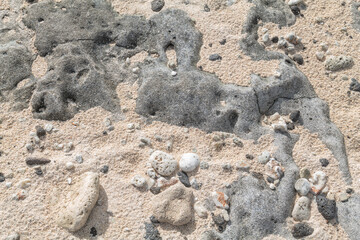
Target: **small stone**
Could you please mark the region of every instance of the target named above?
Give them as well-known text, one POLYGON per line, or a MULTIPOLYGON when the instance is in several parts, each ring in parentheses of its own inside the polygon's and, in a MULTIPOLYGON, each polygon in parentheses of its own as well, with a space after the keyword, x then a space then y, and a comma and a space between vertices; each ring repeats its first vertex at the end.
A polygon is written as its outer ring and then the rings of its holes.
POLYGON ((299 54, 294 54, 293 56, 293 60, 299 64, 299 65, 303 65, 304 64, 304 60, 302 56, 299 54))
POLYGON ((77 155, 75 158, 76 162, 80 163, 79 164, 83 163, 83 159, 82 155, 77 155))
POLYGON ((0 182, 4 182, 5 181, 5 177, 4 177, 3 173, 0 173, 0 182))
POLYGON ((17 186, 18 188, 25 189, 29 187, 30 185, 31 187, 31 179, 24 179, 18 183, 17 186))
POLYGON ((230 218, 227 210, 223 209, 221 212, 221 213, 223 217, 226 222, 230 221, 230 218))
POLYGON ((44 128, 38 125, 38 126, 35 127, 36 131, 36 135, 39 137, 42 137, 46 135, 46 132, 44 128))
POLYGON ((306 223, 298 223, 294 225, 291 231, 293 237, 299 239, 299 238, 303 238, 310 235, 314 232, 314 229, 311 227, 306 223))
POLYGON ((156 141, 161 142, 162 142, 162 137, 158 135, 156 135, 155 138, 156 141))
POLYGON ((53 129, 53 125, 51 124, 45 124, 45 127, 44 128, 46 132, 50 133, 53 129))
POLYGON ((14 233, 5 238, 5 240, 20 240, 20 235, 18 233, 14 233))
POLYGON ((204 11, 206 12, 210 12, 210 9, 208 5, 206 3, 204 6, 204 11))
POLYGON ((295 221, 300 221, 309 220, 311 212, 310 211, 310 206, 311 202, 309 198, 305 196, 301 196, 296 202, 294 208, 292 212, 292 217, 293 217, 295 221))
POLYGON ((193 153, 186 153, 184 154, 183 154, 179 162, 179 166, 182 171, 187 172, 191 172, 198 168, 198 167, 200 163, 199 157, 197 154, 193 153))
POLYGON ((270 38, 268 33, 267 33, 263 35, 262 38, 262 42, 266 44, 266 45, 270 43, 270 38))
POLYGON ((325 59, 326 58, 324 53, 322 52, 316 52, 315 54, 316 58, 320 61, 324 61, 325 59))
POLYGON ((326 174, 325 173, 321 171, 316 171, 318 172, 315 172, 312 179, 309 180, 312 182, 313 186, 312 185, 312 190, 315 194, 319 194, 323 189, 326 185, 328 179, 326 174))
POLYGON ((268 175, 266 179, 268 183, 274 183, 274 178, 273 178, 269 176, 268 175))
POLYGON ((35 168, 35 173, 39 176, 41 176, 43 173, 42 169, 40 167, 36 167, 38 168, 35 168))
POLYGON ((285 37, 286 40, 292 43, 295 42, 296 38, 296 37, 295 33, 291 32, 285 37))
POLYGON ((70 142, 66 144, 65 145, 64 151, 66 152, 70 152, 73 148, 73 144, 74 143, 70 142))
MULTIPOLYGON (((10 179, 14 177, 14 173, 10 170, 6 170, 3 174, 3 175, 6 179, 10 179)), ((1 172, 0 174, 1 176, 1 172)))
POLYGON ((200 202, 196 202, 194 205, 194 209, 197 215, 202 218, 207 218, 208 214, 208 212, 204 205, 200 202))
POLYGON ((135 124, 133 123, 129 123, 128 125, 127 123, 127 128, 130 130, 135 129, 135 124))
POLYGON ((273 127, 274 131, 279 131, 284 133, 287 132, 287 127, 286 122, 282 119, 281 118, 278 122, 271 125, 273 127))
POLYGON ((219 43, 221 44, 219 45, 225 45, 226 43, 226 39, 222 39, 219 43))
POLYGON ((353 193, 353 189, 351 188, 347 188, 346 191, 346 193, 351 194, 353 193))
POLYGON ((342 75, 341 77, 341 81, 342 80, 346 81, 350 78, 346 75, 342 75))
POLYGON ((326 158, 322 158, 319 160, 322 166, 323 167, 327 167, 329 163, 329 162, 326 158))
POLYGON ((335 218, 337 209, 336 206, 336 201, 334 200, 330 200, 325 197, 325 195, 321 194, 319 195, 317 195, 316 198, 317 206, 318 210, 326 220, 330 220, 335 218))
POLYGON ((175 226, 185 225, 191 221, 193 213, 194 197, 192 191, 186 188, 180 184, 178 184, 174 186, 167 189, 163 192, 157 195, 153 199, 153 214, 156 219, 161 223, 165 222, 175 226))
POLYGON ((178 164, 177 162, 171 155, 164 152, 160 151, 157 150, 150 155, 149 161, 156 172, 163 176, 169 176, 174 173, 178 166, 178 164))
POLYGON ((262 154, 258 156, 258 162, 262 164, 265 164, 269 161, 270 157, 270 153, 267 151, 265 151, 261 153, 262 154))
POLYGON ((240 161, 236 163, 236 170, 240 171, 249 172, 250 168, 250 166, 247 162, 243 161, 240 161))
POLYGON ((327 52, 328 48, 328 45, 325 43, 321 43, 320 45, 321 49, 323 52, 327 52))
POLYGON ((63 144, 59 144, 55 143, 54 145, 54 149, 57 150, 61 150, 65 147, 64 146, 63 144))
POLYGON ((294 130, 295 128, 295 124, 292 122, 287 122, 286 125, 288 130, 294 130))
POLYGON ((149 168, 149 170, 148 168, 146 173, 150 178, 155 179, 156 179, 156 173, 154 169, 153 168, 149 168))
POLYGON ((142 188, 145 187, 146 183, 146 179, 143 177, 139 175, 135 175, 131 180, 131 184, 138 188, 142 188))
POLYGON ((153 0, 151 3, 151 8, 154 12, 158 12, 161 11, 161 10, 164 6, 165 5, 165 1, 163 0, 153 0))
POLYGON ((26 198, 28 194, 26 190, 21 190, 15 194, 12 195, 12 199, 15 200, 19 201, 20 200, 24 200, 26 198))
POLYGON ((297 6, 292 5, 290 8, 293 14, 297 16, 298 15, 302 12, 301 11, 299 7, 297 6))
POLYGON ((186 187, 191 187, 191 185, 187 174, 186 173, 186 172, 181 171, 177 173, 179 179, 182 184, 186 187))
POLYGON ((154 194, 155 195, 159 194, 161 192, 161 188, 159 187, 154 187, 156 186, 150 188, 150 192, 154 194))
POLYGON ((69 185, 72 183, 72 179, 71 178, 67 178, 67 181, 69 185))
POLYGON ((142 137, 144 138, 140 138, 140 141, 145 144, 149 146, 151 145, 151 140, 148 138, 142 137))
POLYGON ((100 172, 104 173, 104 174, 108 173, 109 169, 109 166, 108 165, 104 165, 100 170, 100 172))
POLYGON ((162 239, 158 230, 157 230, 155 225, 151 223, 145 223, 145 234, 144 239, 147 240, 162 240, 162 239))
POLYGON ((73 168, 75 167, 74 164, 72 162, 67 162, 66 165, 66 169, 69 170, 75 169, 73 168))
POLYGON ((326 60, 325 65, 325 69, 331 71, 337 71, 352 67, 354 64, 353 58, 350 56, 340 55, 342 56, 331 56, 326 60))
POLYGON ((306 168, 302 168, 300 171, 300 176, 301 178, 310 179, 311 175, 311 174, 310 170, 306 168))
POLYGON ((305 178, 301 178, 297 180, 295 184, 295 188, 298 193, 302 196, 306 196, 309 192, 311 188, 310 182, 306 179, 305 178))
POLYGON ((245 157, 250 160, 253 160, 254 158, 254 156, 250 154, 246 154, 246 156, 245 157))
POLYGON ((350 196, 346 193, 340 193, 338 197, 341 202, 344 202, 348 200, 350 196))
POLYGON ((203 183, 198 183, 196 179, 194 177, 190 182, 192 188, 196 189, 194 190, 199 190, 201 188, 202 184, 203 183))
POLYGON ((90 229, 90 233, 93 237, 97 236, 97 231, 95 227, 93 227, 90 229))
POLYGON ((209 60, 212 61, 222 60, 222 57, 218 54, 212 54, 209 56, 209 60))
POLYGON ((224 218, 221 214, 216 215, 212 213, 212 218, 214 222, 217 227, 219 232, 223 232, 225 230, 226 226, 226 222, 224 218))
POLYGON ((132 72, 135 74, 139 73, 140 69, 139 67, 136 67, 132 69, 132 72))
POLYGON ((244 146, 242 142, 239 138, 233 138, 233 142, 236 146, 241 147, 243 147, 244 146))
POLYGON ((161 223, 156 219, 153 215, 151 216, 150 217, 150 221, 155 224, 161 223))
POLYGON ((176 184, 177 182, 178 184, 178 180, 174 177, 170 178, 169 180, 163 177, 159 177, 161 178, 158 178, 157 182, 157 186, 161 188, 161 189, 165 189, 171 186, 176 184))
POLYGON ((108 128, 108 131, 112 131, 116 128, 115 127, 111 125, 112 126, 108 126, 107 130, 108 128))
POLYGON ((209 169, 209 163, 205 161, 201 161, 200 164, 200 169, 207 170, 205 169, 209 169))
POLYGON ((10 188, 12 186, 12 182, 6 182, 6 184, 5 184, 7 188, 10 188))
POLYGON ((176 71, 172 71, 171 73, 171 77, 172 75, 173 77, 177 75, 177 72, 176 71))
POLYGON ((291 121, 295 123, 296 122, 299 120, 300 116, 300 111, 296 110, 296 111, 291 112, 289 117, 291 121))
POLYGON ((34 148, 32 144, 29 143, 25 145, 26 149, 30 152, 34 151, 34 148))
POLYGON ((230 163, 226 163, 222 165, 222 169, 227 172, 228 172, 232 171, 232 167, 230 163))
POLYGON ((275 184, 274 183, 270 183, 269 188, 273 190, 277 189, 276 188, 275 184))
POLYGON ((349 89, 352 91, 355 91, 360 92, 360 83, 355 79, 353 78, 351 79, 352 83, 351 81, 349 89))
POLYGON ((173 147, 173 141, 167 141, 166 144, 166 148, 168 151, 172 151, 173 147))
POLYGON ((214 191, 216 192, 212 192, 211 196, 216 206, 217 207, 225 209, 228 209, 229 207, 228 202, 229 198, 225 193, 218 191, 214 191))

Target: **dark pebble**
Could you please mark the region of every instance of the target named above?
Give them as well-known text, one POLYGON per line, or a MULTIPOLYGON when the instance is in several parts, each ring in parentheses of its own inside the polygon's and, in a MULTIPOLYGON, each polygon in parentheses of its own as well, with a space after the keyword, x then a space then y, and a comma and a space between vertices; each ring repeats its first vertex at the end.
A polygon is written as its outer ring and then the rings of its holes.
POLYGON ((4 177, 3 173, 0 173, 0 182, 4 182, 5 181, 5 177, 4 177))
POLYGON ((299 120, 300 116, 300 111, 297 110, 292 112, 291 111, 290 118, 292 121, 293 122, 297 122, 299 120))
POLYGON ((274 183, 274 179, 272 177, 268 176, 266 180, 268 181, 266 182, 273 183, 274 183))
POLYGON ((350 84, 350 90, 352 91, 356 91, 360 92, 360 84, 356 79, 352 78, 351 80, 352 82, 350 84))
POLYGON ((226 39, 224 39, 219 42, 221 45, 225 45, 226 43, 226 39))
POLYGON ((299 223, 295 224, 291 231, 294 238, 302 238, 311 235, 314 231, 314 229, 312 227, 305 223, 299 223))
POLYGON ((295 128, 295 124, 292 122, 288 122, 290 123, 286 123, 288 131, 289 130, 294 130, 295 128))
POLYGON ((250 154, 246 154, 246 158, 250 160, 253 160, 254 158, 254 156, 250 154))
POLYGON ((105 165, 100 169, 100 173, 101 172, 105 174, 109 171, 109 166, 105 165))
POLYGON ((35 168, 35 173, 39 176, 41 176, 43 173, 42 169, 40 167, 36 167, 38 168, 35 168))
POLYGON ((325 197, 325 195, 321 194, 316 196, 317 207, 322 216, 327 220, 330 220, 335 218, 336 216, 336 201, 334 200, 330 200, 325 197))
POLYGON ((299 65, 303 65, 304 64, 304 60, 302 56, 299 54, 294 54, 293 56, 293 60, 299 64, 299 65))
POLYGON ((209 56, 209 60, 211 61, 215 61, 220 60, 223 58, 218 54, 212 54, 209 56))
POLYGON ((155 217, 156 216, 150 216, 150 221, 155 224, 160 223, 155 217))
POLYGON ((145 223, 145 230, 146 232, 144 238, 146 240, 162 240, 162 239, 159 232, 154 224, 150 223, 145 223))
POLYGON ((347 188, 346 191, 346 193, 351 194, 353 193, 353 189, 351 188, 347 188))
POLYGON ((270 40, 274 43, 278 43, 279 39, 277 36, 275 36, 270 40))
POLYGON ((295 15, 299 15, 301 11, 299 7, 297 6, 291 6, 290 8, 293 14, 295 15))
POLYGON ((107 135, 108 134, 106 130, 104 130, 103 133, 103 135, 107 135))
POLYGON ((180 170, 177 174, 180 181, 185 187, 191 187, 191 186, 188 176, 185 172, 181 171, 180 170))
POLYGON ((46 135, 46 133, 45 129, 38 125, 38 126, 35 127, 36 131, 36 135, 39 137, 42 137, 46 135))
POLYGON ((42 165, 47 164, 51 162, 51 160, 45 158, 29 157, 25 159, 26 164, 31 166, 32 165, 42 165))
POLYGON ((154 194, 155 195, 159 194, 161 190, 161 188, 159 187, 151 187, 150 190, 150 192, 154 194))
POLYGON ((219 232, 223 232, 226 228, 226 222, 222 215, 216 215, 212 213, 212 218, 215 224, 216 225, 219 232))
POLYGON ((97 236, 97 231, 95 227, 92 227, 90 230, 90 234, 93 236, 97 236))
POLYGON ((210 12, 210 9, 208 5, 206 3, 204 6, 204 11, 206 12, 210 12))
POLYGON ((151 3, 151 8, 154 12, 158 12, 161 11, 161 10, 164 6, 165 5, 165 1, 163 0, 153 0, 151 3))
POLYGON ((319 160, 322 166, 323 167, 327 167, 329 163, 329 162, 326 158, 322 158, 319 160))

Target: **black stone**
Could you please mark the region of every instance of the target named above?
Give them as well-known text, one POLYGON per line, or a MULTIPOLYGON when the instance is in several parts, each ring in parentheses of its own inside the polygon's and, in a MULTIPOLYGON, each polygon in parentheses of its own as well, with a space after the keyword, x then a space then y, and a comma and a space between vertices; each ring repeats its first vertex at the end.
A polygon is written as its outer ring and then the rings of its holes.
POLYGON ((211 61, 215 61, 220 60, 223 58, 218 54, 212 54, 209 56, 209 60, 211 61))
POLYGON ((45 129, 38 125, 38 126, 35 127, 36 131, 36 135, 39 137, 42 137, 46 135, 46 133, 45 129))
POLYGON ((299 54, 294 54, 293 56, 293 60, 299 64, 299 65, 303 65, 304 64, 304 60, 302 56, 299 54))
POLYGON ((109 171, 109 166, 105 165, 100 169, 100 173, 101 172, 105 174, 109 171))
POLYGON ((159 232, 154 224, 150 223, 145 223, 145 229, 146 233, 145 234, 144 239, 149 240, 162 240, 162 239, 159 232))
POLYGON ((268 176, 266 180, 268 181, 266 182, 273 183, 274 183, 274 179, 272 177, 268 176))
POLYGON ((204 11, 206 12, 210 12, 210 9, 208 5, 206 3, 204 6, 204 11))
POLYGON ((353 81, 350 83, 350 90, 352 91, 356 91, 360 92, 360 84, 356 79, 352 78, 351 80, 353 81))
POLYGON ((274 43, 278 43, 279 39, 277 36, 273 36, 275 37, 272 37, 271 41, 274 43))
POLYGON ((179 171, 177 174, 180 181, 185 187, 191 187, 191 186, 187 173, 183 172, 184 171, 179 171))
POLYGON ((103 132, 103 135, 108 135, 107 131, 105 129, 103 132))
POLYGON ((45 158, 29 157, 25 159, 26 164, 30 166, 35 165, 42 165, 47 164, 51 162, 51 160, 45 158))
POLYGON ((92 227, 90 230, 90 234, 93 236, 97 236, 97 231, 95 227, 92 227))
POLYGON ((326 220, 330 220, 335 218, 337 214, 337 212, 336 201, 327 199, 325 195, 321 194, 316 196, 316 200, 318 209, 321 214, 326 220))
POLYGON ((353 189, 351 188, 347 188, 346 191, 346 193, 351 194, 353 193, 353 189))
POLYGON ((164 6, 165 5, 165 1, 163 0, 153 0, 151 3, 151 8, 154 12, 158 12, 161 11, 161 10, 164 6))
POLYGON ((221 45, 225 45, 226 43, 226 39, 224 39, 219 42, 221 45))
POLYGON ((250 160, 253 160, 254 158, 254 156, 250 154, 246 154, 246 158, 250 160))
POLYGON ((290 8, 293 14, 297 16, 298 15, 299 15, 301 11, 299 7, 297 6, 291 6, 290 8))
POLYGON ((150 216, 150 221, 155 224, 160 223, 155 217, 156 216, 151 215, 153 216, 150 216))
POLYGON ((297 122, 299 120, 300 116, 300 111, 297 110, 292 112, 291 111, 290 118, 292 121, 293 122, 297 122))
POLYGON ((295 124, 292 122, 288 122, 287 124, 286 122, 287 128, 288 130, 292 130, 295 129, 295 124))
POLYGON ((154 194, 155 195, 159 194, 161 190, 161 188, 159 187, 151 187, 150 190, 150 192, 154 194))
POLYGON ((35 168, 35 173, 39 176, 41 176, 43 173, 42 169, 40 167, 36 167, 38 168, 35 168))
POLYGON ((329 163, 329 162, 326 158, 322 158, 319 160, 322 166, 323 167, 327 167, 329 163))
POLYGON ((302 238, 311 235, 314 231, 314 229, 312 227, 305 223, 298 223, 294 225, 291 232, 294 238, 302 238))
POLYGON ((4 177, 3 173, 0 173, 0 182, 4 182, 5 181, 5 177, 4 177))

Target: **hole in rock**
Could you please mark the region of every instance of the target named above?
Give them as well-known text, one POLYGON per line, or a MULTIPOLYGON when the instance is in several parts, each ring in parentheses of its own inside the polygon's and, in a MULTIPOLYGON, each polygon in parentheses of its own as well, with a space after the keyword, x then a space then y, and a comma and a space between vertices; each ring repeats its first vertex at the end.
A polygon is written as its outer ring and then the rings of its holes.
POLYGON ((168 62, 168 67, 171 69, 176 69, 177 65, 177 58, 175 48, 173 44, 169 44, 166 48, 165 51, 168 62))
POLYGON ((234 128, 236 123, 238 119, 238 113, 234 111, 232 111, 229 115, 228 119, 229 119, 230 126, 233 128, 234 128))

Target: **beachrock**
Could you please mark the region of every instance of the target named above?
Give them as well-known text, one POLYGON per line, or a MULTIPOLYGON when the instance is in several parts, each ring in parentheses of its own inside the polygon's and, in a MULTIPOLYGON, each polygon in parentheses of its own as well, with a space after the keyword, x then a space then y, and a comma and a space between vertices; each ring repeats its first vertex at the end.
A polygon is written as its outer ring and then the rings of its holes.
POLYGON ((135 175, 131 180, 131 184, 138 188, 142 188, 146 186, 146 179, 140 175, 135 175))
POLYGON ((204 205, 200 202, 196 202, 194 205, 194 209, 197 215, 202 218, 207 218, 208 214, 208 212, 204 205))
POLYGON ((178 179, 177 179, 174 177, 170 178, 169 180, 163 177, 161 177, 157 179, 157 186, 161 188, 161 189, 165 189, 171 186, 176 184, 177 182, 178 184, 178 179))
POLYGON ((156 179, 157 175, 156 177, 156 173, 154 169, 152 168, 148 168, 150 169, 147 169, 146 173, 150 178, 155 179, 156 179))
POLYGON ((314 230, 311 226, 306 223, 298 223, 294 225, 291 231, 292 234, 294 238, 303 238, 307 236, 310 236, 314 231, 314 230))
POLYGON ((207 170, 205 169, 209 169, 209 163, 205 161, 201 161, 200 164, 200 169, 207 170))
POLYGON ((262 164, 266 164, 269 160, 271 155, 268 151, 264 151, 259 157, 258 155, 258 162, 262 164))
POLYGON ((311 188, 310 182, 305 178, 301 178, 297 180, 295 184, 295 188, 298 193, 302 196, 306 196, 309 192, 311 188))
POLYGON ((181 171, 177 173, 179 179, 182 184, 186 187, 191 187, 191 186, 188 175, 187 176, 186 172, 181 171))
POLYGON ((65 207, 61 209, 58 215, 57 222, 59 226, 66 229, 71 232, 74 232, 80 229, 85 225, 88 218, 99 197, 99 174, 91 172, 85 172, 81 177, 80 181, 73 185, 71 190, 64 199, 63 203, 65 207))
POLYGON ((300 171, 300 178, 310 179, 311 175, 311 174, 310 170, 306 168, 302 168, 300 171))
POLYGON ((5 240, 20 240, 20 235, 18 233, 14 233, 5 238, 5 240))
POLYGON ((304 196, 301 196, 296 202, 294 208, 292 212, 292 218, 293 216, 294 220, 299 221, 309 220, 310 218, 311 213, 310 208, 311 201, 308 197, 304 196))
POLYGON ((161 11, 161 10, 164 6, 165 5, 165 1, 163 0, 153 0, 151 3, 151 8, 154 12, 158 12, 161 11))
POLYGON ((174 173, 177 168, 178 164, 177 162, 171 155, 161 151, 157 150, 158 151, 153 152, 150 157, 149 160, 152 166, 155 170, 158 173, 163 176, 168 176, 174 173))
POLYGON ((360 195, 358 194, 353 194, 347 201, 343 202, 339 202, 337 203, 338 213, 338 219, 340 223, 340 224, 346 232, 351 240, 357 240, 359 239, 360 231, 359 225, 360 213, 360 195))
POLYGON ((311 188, 314 193, 318 194, 325 188, 328 178, 325 173, 321 171, 316 171, 318 172, 315 172, 312 179, 309 180, 312 182, 312 188, 311 188))
POLYGON ((192 191, 186 188, 182 184, 178 184, 174 186, 167 189, 163 192, 155 196, 152 201, 153 209, 153 214, 156 219, 160 222, 164 222, 173 225, 178 226, 186 224, 192 220, 193 214, 194 197, 192 191))
POLYGON ((216 192, 212 192, 211 196, 213 201, 218 208, 228 209, 229 207, 228 202, 229 204, 229 198, 225 193, 218 191, 214 191, 216 192))
POLYGON ((352 57, 350 56, 346 56, 342 55, 340 56, 331 56, 326 60, 325 65, 326 70, 333 71, 337 71, 345 69, 353 66, 354 62, 352 57))
POLYGON ((321 195, 317 195, 316 198, 317 206, 318 210, 321 214, 326 220, 330 220, 336 217, 336 212, 337 210, 336 205, 336 201, 327 199, 325 195, 323 194, 319 194, 321 195))
POLYGON ((352 78, 351 81, 349 89, 352 91, 355 91, 360 92, 360 84, 356 79, 352 78))
POLYGON ((323 167, 327 167, 329 163, 329 162, 326 158, 322 158, 319 160, 322 166, 323 167))
POLYGON ((30 185, 31 187, 31 179, 25 179, 21 181, 17 184, 17 186, 18 188, 25 189, 29 187, 30 185))
POLYGON ((193 171, 199 166, 200 162, 199 157, 197 154, 193 153, 186 153, 184 154, 183 154, 179 162, 179 166, 182 171, 187 172, 191 172, 193 171))
POLYGON ((144 238, 146 240, 162 240, 162 239, 159 232, 156 227, 153 223, 145 223, 145 230, 146 232, 144 238))

